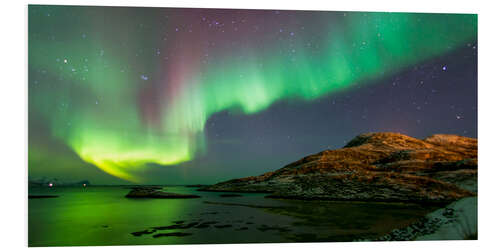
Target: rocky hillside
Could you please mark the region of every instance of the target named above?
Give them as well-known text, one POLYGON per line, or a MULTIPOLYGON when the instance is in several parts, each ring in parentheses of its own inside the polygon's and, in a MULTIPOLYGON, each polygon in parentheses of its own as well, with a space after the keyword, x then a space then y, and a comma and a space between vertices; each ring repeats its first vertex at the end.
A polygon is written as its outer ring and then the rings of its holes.
POLYGON ((257 176, 231 180, 199 189, 203 191, 260 192, 272 193, 268 197, 278 198, 373 201, 398 201, 428 203, 443 203, 453 201, 463 197, 476 195, 477 189, 477 139, 451 135, 434 135, 422 140, 396 133, 366 133, 356 137, 343 148, 335 150, 328 150, 305 157, 280 169, 257 176))

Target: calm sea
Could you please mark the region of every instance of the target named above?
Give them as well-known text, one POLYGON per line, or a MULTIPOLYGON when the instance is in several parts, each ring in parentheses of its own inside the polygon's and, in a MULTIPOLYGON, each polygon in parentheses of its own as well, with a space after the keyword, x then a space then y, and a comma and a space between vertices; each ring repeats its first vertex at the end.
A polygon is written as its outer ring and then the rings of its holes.
POLYGON ((348 241, 383 235, 394 228, 407 226, 435 208, 409 204, 349 202, 328 202, 280 200, 264 198, 265 194, 244 194, 240 197, 220 197, 221 193, 195 191, 196 188, 177 186, 166 186, 163 191, 188 194, 197 194, 203 198, 193 199, 130 199, 123 197, 131 190, 122 186, 109 187, 91 186, 87 187, 72 187, 30 188, 29 193, 36 195, 58 195, 58 198, 28 199, 28 246, 80 246, 113 245, 170 244, 235 243, 348 241), (131 233, 142 231, 148 232, 141 235, 131 233))

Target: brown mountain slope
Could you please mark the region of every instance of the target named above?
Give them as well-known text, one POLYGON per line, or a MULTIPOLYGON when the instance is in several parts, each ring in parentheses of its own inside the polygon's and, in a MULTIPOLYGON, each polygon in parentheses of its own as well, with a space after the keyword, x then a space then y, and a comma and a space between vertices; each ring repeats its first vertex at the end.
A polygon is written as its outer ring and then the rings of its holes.
POLYGON ((271 193, 270 197, 280 198, 373 201, 402 201, 427 203, 431 202, 449 202, 462 197, 477 195, 477 139, 451 135, 434 135, 423 140, 396 133, 366 133, 356 137, 343 148, 335 150, 328 150, 305 157, 282 168, 262 175, 231 180, 203 188, 202 191, 265 192, 271 193))

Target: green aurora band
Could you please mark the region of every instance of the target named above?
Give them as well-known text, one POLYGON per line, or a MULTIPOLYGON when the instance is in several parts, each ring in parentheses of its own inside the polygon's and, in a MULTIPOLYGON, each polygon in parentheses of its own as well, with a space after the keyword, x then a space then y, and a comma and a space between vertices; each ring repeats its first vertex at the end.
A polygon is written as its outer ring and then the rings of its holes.
MULTIPOLYGON (((191 52, 189 45, 197 41, 186 41, 186 45, 176 53, 191 55, 189 60, 178 62, 169 62, 164 71, 174 70, 177 81, 163 84, 171 86, 168 101, 161 102, 160 127, 153 126, 141 119, 141 110, 136 99, 144 81, 138 80, 139 71, 130 66, 131 57, 119 52, 118 40, 114 41, 108 37, 95 35, 91 40, 62 34, 63 39, 55 40, 46 35, 31 34, 43 24, 37 14, 38 8, 30 7, 29 34, 29 68, 45 78, 36 80, 47 84, 35 83, 30 73, 29 86, 29 97, 30 121, 35 113, 48 124, 53 137, 64 142, 85 161, 93 164, 111 175, 133 182, 142 182, 141 173, 149 163, 172 165, 188 161, 205 151, 204 126, 211 115, 226 110, 232 113, 253 114, 266 109, 275 102, 281 100, 295 100, 310 101, 361 84, 369 84, 372 79, 388 76, 417 63, 452 51, 477 39, 477 15, 386 13, 349 13, 343 17, 341 13, 334 12, 336 23, 323 20, 329 28, 320 39, 314 50, 297 50, 293 57, 279 51, 286 45, 279 39, 263 48, 251 44, 243 49, 224 54, 210 64, 199 64, 202 56, 191 52)), ((139 38, 130 38, 129 42, 139 48, 144 41, 139 38)), ((36 162, 36 149, 30 145, 30 162, 36 162)), ((297 45, 307 48, 307 41, 302 37, 297 36, 297 45)))

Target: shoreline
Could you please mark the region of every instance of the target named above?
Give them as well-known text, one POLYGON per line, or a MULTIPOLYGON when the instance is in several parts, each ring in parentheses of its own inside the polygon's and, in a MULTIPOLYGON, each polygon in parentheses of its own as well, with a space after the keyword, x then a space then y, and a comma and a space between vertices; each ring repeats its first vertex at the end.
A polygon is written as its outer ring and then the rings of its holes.
POLYGON ((429 213, 422 219, 406 227, 394 229, 386 235, 373 239, 361 239, 355 241, 417 241, 440 240, 477 240, 478 229, 477 226, 477 196, 473 196, 460 199, 442 208, 437 209, 429 213))

